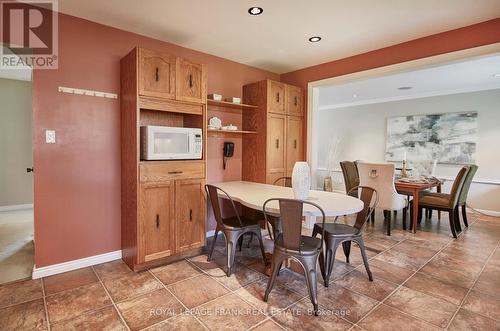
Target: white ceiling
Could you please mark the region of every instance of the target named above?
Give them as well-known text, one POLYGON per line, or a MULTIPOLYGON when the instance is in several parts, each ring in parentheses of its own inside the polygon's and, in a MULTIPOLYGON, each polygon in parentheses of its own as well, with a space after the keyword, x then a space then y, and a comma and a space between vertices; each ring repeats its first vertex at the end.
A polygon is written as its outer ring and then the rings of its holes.
POLYGON ((274 0, 270 1, 230 0, 150 0, 146 1, 132 0, 59 0, 59 8, 61 12, 125 30, 134 32, 274 72, 282 73, 396 44, 402 42, 500 17, 500 0, 355 0, 318 0, 310 1, 274 0), (264 14, 257 16, 248 15, 247 11, 250 6, 263 6, 264 14), (324 38, 320 43, 310 43, 306 40, 315 34, 324 38))
POLYGON ((494 89, 500 89, 500 77, 496 77, 495 74, 500 74, 500 55, 487 57, 408 72, 355 81, 350 83, 328 86, 319 88, 319 110, 335 109, 353 106, 424 97, 494 89), (413 87, 408 90, 398 90, 398 87, 413 87))

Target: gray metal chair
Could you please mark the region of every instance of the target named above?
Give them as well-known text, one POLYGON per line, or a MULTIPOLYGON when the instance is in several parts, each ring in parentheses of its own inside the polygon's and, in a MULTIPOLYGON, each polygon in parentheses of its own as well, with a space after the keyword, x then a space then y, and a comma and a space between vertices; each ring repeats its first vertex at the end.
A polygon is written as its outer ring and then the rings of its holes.
POLYGON ((305 280, 314 309, 315 315, 318 315, 317 285, 317 277, 316 266, 320 253, 322 250, 323 240, 317 238, 301 235, 302 227, 303 205, 307 204, 318 208, 322 215, 322 224, 325 225, 325 214, 321 207, 316 204, 306 201, 301 200, 273 198, 266 201, 263 206, 263 212, 267 223, 268 219, 266 207, 270 202, 278 201, 280 213, 281 232, 275 238, 271 272, 263 301, 267 302, 282 264, 286 259, 291 258, 297 260, 304 270, 305 280))
POLYGON ((369 220, 371 214, 376 207, 378 202, 378 193, 372 188, 364 186, 357 186, 350 190, 358 192, 359 196, 355 196, 362 200, 364 204, 364 208, 357 214, 356 220, 353 226, 345 224, 329 223, 323 225, 317 224, 314 225, 312 236, 315 237, 321 232, 323 233, 322 238, 325 242, 326 246, 326 256, 321 252, 319 260, 325 287, 329 287, 329 281, 334 265, 336 251, 339 245, 342 244, 347 263, 349 263, 350 250, 352 241, 356 242, 360 248, 364 264, 370 281, 374 281, 369 267, 368 260, 366 255, 364 243, 362 236, 362 230, 365 224, 369 220))
POLYGON ((273 183, 273 185, 279 185, 277 184, 281 181, 285 181, 283 183, 285 187, 292 187, 292 178, 290 177, 278 177, 273 183))
POLYGON ((226 270, 227 276, 230 276, 234 263, 236 245, 240 237, 247 233, 255 234, 259 240, 264 263, 267 264, 259 221, 254 219, 249 219, 239 215, 233 200, 227 192, 216 186, 207 184, 205 187, 206 192, 210 199, 212 207, 217 224, 215 231, 214 236, 207 260, 210 262, 219 232, 223 232, 225 237, 227 257, 226 270), (224 218, 222 216, 219 200, 219 192, 223 193, 231 203, 235 216, 224 218))

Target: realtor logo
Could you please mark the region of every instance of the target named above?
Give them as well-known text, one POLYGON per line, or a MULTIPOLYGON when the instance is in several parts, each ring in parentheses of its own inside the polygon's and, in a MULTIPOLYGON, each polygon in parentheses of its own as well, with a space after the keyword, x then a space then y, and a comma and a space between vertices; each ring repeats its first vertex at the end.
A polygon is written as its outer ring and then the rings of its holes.
POLYGON ((1 31, 0 33, 2 45, 0 55, 0 68, 5 69, 14 69, 27 66, 26 65, 30 66, 34 69, 57 69, 58 65, 57 56, 58 47, 57 1, 53 0, 32 0, 23 2, 13 1, 0 1, 0 7, 1 31))

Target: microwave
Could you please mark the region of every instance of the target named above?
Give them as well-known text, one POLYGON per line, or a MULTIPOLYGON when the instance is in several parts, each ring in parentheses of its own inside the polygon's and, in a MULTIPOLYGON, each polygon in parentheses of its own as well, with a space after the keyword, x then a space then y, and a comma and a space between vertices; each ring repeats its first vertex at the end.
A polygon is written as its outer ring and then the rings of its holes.
POLYGON ((140 126, 140 133, 141 149, 140 154, 142 160, 173 160, 202 159, 202 129, 198 128, 169 127, 163 126, 140 126))

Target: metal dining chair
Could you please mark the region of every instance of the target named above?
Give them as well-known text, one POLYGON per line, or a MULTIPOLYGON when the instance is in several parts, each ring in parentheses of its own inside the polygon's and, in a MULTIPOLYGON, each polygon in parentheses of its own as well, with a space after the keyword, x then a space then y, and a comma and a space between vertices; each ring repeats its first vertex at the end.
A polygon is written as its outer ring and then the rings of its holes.
POLYGON ((273 185, 278 185, 280 181, 283 181, 284 186, 287 187, 292 187, 292 178, 290 177, 278 177, 273 183, 273 185))
POLYGON ((268 212, 266 212, 266 206, 272 202, 277 201, 279 206, 281 226, 282 232, 277 235, 275 239, 271 271, 271 275, 268 282, 264 298, 266 303, 275 282, 282 264, 286 259, 291 258, 298 261, 304 270, 305 280, 311 301, 313 305, 315 315, 318 315, 317 285, 317 276, 316 267, 319 256, 322 250, 323 240, 308 236, 302 235, 302 224, 303 208, 304 204, 310 205, 316 207, 322 214, 322 223, 323 227, 325 223, 325 214, 321 207, 314 203, 307 201, 291 199, 275 198, 266 200, 263 206, 264 217, 268 222, 268 212))
POLYGON ((352 226, 347 224, 331 223, 327 223, 323 225, 317 224, 314 225, 312 236, 316 237, 319 233, 323 233, 322 238, 325 242, 326 246, 326 256, 321 252, 319 260, 322 276, 324 281, 325 287, 329 287, 329 281, 334 265, 336 251, 339 245, 342 244, 347 263, 349 263, 350 250, 352 241, 356 242, 360 248, 364 264, 370 281, 374 281, 370 270, 362 236, 362 230, 378 203, 378 196, 377 191, 372 188, 364 186, 359 186, 351 189, 351 192, 358 192, 358 196, 363 202, 364 206, 362 210, 357 214, 355 224, 352 226))
POLYGON ((240 237, 241 237, 246 233, 252 233, 258 237, 265 266, 267 263, 259 221, 255 219, 250 219, 243 216, 240 216, 232 198, 222 189, 213 185, 208 184, 204 186, 209 197, 217 224, 207 260, 211 261, 213 252, 219 232, 223 233, 225 238, 226 244, 227 261, 226 266, 226 273, 229 278, 234 264, 236 245, 240 237), (224 218, 222 216, 219 200, 219 192, 223 193, 231 203, 235 216, 224 218))

